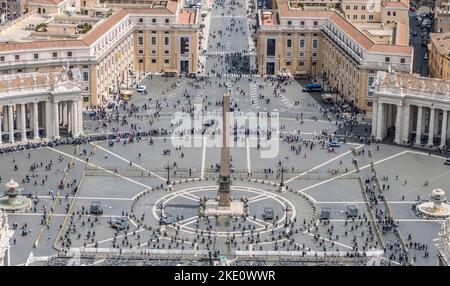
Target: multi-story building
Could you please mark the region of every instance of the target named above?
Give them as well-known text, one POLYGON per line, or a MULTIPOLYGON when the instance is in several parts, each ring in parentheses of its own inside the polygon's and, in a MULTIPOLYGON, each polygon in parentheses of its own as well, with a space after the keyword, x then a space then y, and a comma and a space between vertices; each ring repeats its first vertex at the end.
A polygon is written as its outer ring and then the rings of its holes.
POLYGON ((408 14, 409 4, 408 0, 341 0, 341 9, 349 21, 353 23, 377 23, 388 24, 394 22, 400 22, 408 25, 409 19, 408 14))
MULTIPOLYGON (((76 15, 77 4, 68 0, 32 0, 36 3, 45 1, 47 5, 44 12, 43 6, 35 8, 20 19, 14 24, 0 29, 0 74, 10 74, 51 71, 65 66, 80 69, 82 77, 82 93, 85 106, 96 105, 108 100, 113 92, 121 88, 131 88, 131 78, 146 72, 160 72, 168 69, 180 72, 196 72, 197 66, 198 21, 196 10, 183 9, 178 1, 147 1, 146 8, 97 8, 94 3, 91 8, 92 16, 76 15), (56 2, 50 10, 50 1, 56 2)), ((82 7, 86 3, 82 1, 78 6, 82 7)))
POLYGON ((428 64, 430 76, 436 78, 438 78, 446 80, 450 80, 450 31, 445 33, 432 33, 430 36, 430 42, 428 46, 429 54, 428 64))
POLYGON ((440 6, 436 6, 434 10, 434 18, 435 22, 434 31, 437 32, 450 32, 450 0, 449 2, 441 3, 440 6))
POLYGON ((298 1, 278 0, 274 10, 258 10, 258 25, 257 51, 258 73, 263 74, 274 74, 281 70, 287 69, 293 75, 306 76, 313 80, 321 79, 327 83, 329 89, 335 91, 341 95, 340 100, 345 100, 364 110, 371 111, 373 93, 368 89, 374 81, 377 71, 382 70, 387 70, 389 65, 396 70, 410 72, 412 68, 413 50, 408 44, 408 25, 402 22, 370 23, 359 25, 354 24, 348 20, 346 16, 335 10, 308 10, 298 5, 298 1))

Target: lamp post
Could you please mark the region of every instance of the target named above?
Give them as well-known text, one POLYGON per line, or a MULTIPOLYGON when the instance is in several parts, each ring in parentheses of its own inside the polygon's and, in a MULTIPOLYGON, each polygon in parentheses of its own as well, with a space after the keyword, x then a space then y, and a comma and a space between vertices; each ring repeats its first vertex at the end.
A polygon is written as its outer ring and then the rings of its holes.
POLYGON ((280 181, 280 190, 281 190, 285 187, 284 178, 284 173, 288 171, 286 167, 283 165, 288 161, 288 157, 286 157, 281 161, 279 161, 280 167, 280 176, 281 174, 280 181))

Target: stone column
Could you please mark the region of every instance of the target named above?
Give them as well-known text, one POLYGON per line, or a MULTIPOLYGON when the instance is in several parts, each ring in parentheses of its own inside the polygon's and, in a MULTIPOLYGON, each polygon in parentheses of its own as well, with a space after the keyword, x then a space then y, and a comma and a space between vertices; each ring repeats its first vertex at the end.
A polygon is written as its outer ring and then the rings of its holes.
POLYGON ((383 114, 384 104, 380 102, 379 101, 378 109, 377 122, 377 126, 376 139, 378 140, 382 140, 383 128, 383 122, 384 122, 383 118, 383 114))
POLYGON ((430 108, 430 114, 429 127, 428 140, 428 144, 426 145, 430 146, 433 145, 434 132, 435 118, 435 110, 436 112, 435 108, 430 108))
POLYGON ((58 139, 60 138, 59 133, 59 104, 58 102, 54 102, 52 103, 53 107, 53 118, 52 123, 53 129, 52 127, 53 133, 53 138, 58 139))
POLYGON ((376 138, 377 133, 377 125, 378 107, 378 102, 373 102, 372 111, 372 128, 371 132, 373 137, 376 138))
POLYGON ((6 106, 1 107, 3 108, 3 122, 4 130, 5 132, 9 130, 8 127, 8 117, 7 115, 8 111, 8 107, 6 106))
POLYGON ((68 101, 63 104, 66 106, 66 115, 62 115, 67 117, 66 122, 67 120, 67 129, 68 135, 71 131, 73 134, 73 119, 72 121, 73 114, 72 110, 71 103, 72 102, 68 101))
POLYGON ((411 108, 409 104, 408 104, 404 106, 403 125, 402 130, 403 136, 402 141, 406 142, 405 143, 409 140, 410 128, 410 108, 411 108))
POLYGON ((68 103, 67 101, 63 101, 62 103, 61 101, 61 107, 62 105, 61 111, 62 111, 61 115, 62 119, 62 126, 66 126, 66 124, 69 130, 69 121, 70 123, 69 114, 69 108, 68 103))
POLYGON ((25 141, 27 140, 26 131, 26 107, 25 103, 20 104, 21 108, 20 106, 21 114, 20 112, 21 118, 20 123, 21 133, 21 141, 25 141))
POLYGON ((14 143, 14 120, 13 109, 13 105, 8 105, 8 110, 9 128, 9 141, 10 143, 14 143))
POLYGON ((401 143, 401 139, 402 123, 402 107, 401 105, 397 105, 397 109, 395 125, 395 138, 394 142, 398 144, 401 143))
POLYGON ((21 104, 15 104, 17 105, 13 106, 13 112, 15 106, 16 115, 15 122, 15 130, 21 130, 21 110, 22 112, 21 104))
POLYGON ((83 134, 83 122, 82 111, 83 113, 82 107, 82 103, 81 99, 78 99, 77 102, 77 116, 78 126, 78 130, 77 130, 79 135, 83 134))
POLYGON ((420 106, 418 106, 417 115, 417 120, 416 137, 415 144, 418 145, 420 145, 421 141, 420 139, 421 139, 422 121, 422 107, 420 106))
POLYGON ((50 101, 45 101, 45 124, 46 134, 46 138, 52 138, 53 136, 52 118, 51 109, 51 105, 52 105, 50 101))
POLYGON ((441 131, 441 142, 440 147, 446 146, 447 132, 447 126, 448 116, 448 112, 447 110, 443 110, 442 128, 441 131))
POLYGON ((39 140, 39 125, 38 108, 38 102, 33 102, 33 128, 34 132, 33 139, 35 140, 39 140))
POLYGON ((72 107, 73 123, 73 130, 72 135, 76 137, 80 136, 79 135, 79 121, 78 116, 79 118, 78 109, 78 102, 77 100, 73 100, 71 103, 72 107))

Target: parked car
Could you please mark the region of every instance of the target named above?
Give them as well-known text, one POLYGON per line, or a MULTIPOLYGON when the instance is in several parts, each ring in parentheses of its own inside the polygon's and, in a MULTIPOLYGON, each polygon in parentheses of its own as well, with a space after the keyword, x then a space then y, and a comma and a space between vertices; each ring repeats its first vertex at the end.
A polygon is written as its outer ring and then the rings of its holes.
POLYGON ((323 220, 329 220, 331 217, 331 208, 322 208, 321 214, 320 215, 320 219, 323 220))
POLYGON ((356 206, 354 205, 348 205, 346 208, 346 214, 347 218, 353 218, 358 216, 358 210, 356 206))
POLYGON ((100 202, 96 201, 94 202, 92 202, 90 206, 90 213, 96 215, 101 215, 103 214, 103 210, 101 206, 100 202))
POLYGON ((119 217, 111 216, 110 219, 109 223, 110 223, 112 227, 117 229, 120 230, 126 229, 128 226, 128 218, 126 217, 119 217))
POLYGON ((340 147, 341 143, 336 141, 333 141, 329 143, 328 146, 332 148, 340 147))
POLYGON ((444 163, 446 165, 450 165, 450 157, 448 157, 444 163))
POLYGON ((137 89, 138 92, 145 92, 146 90, 146 86, 140 85, 139 85, 137 89))
POLYGON ((264 208, 264 212, 263 216, 264 220, 273 220, 274 218, 274 213, 273 208, 272 208, 266 207, 268 208, 264 208))

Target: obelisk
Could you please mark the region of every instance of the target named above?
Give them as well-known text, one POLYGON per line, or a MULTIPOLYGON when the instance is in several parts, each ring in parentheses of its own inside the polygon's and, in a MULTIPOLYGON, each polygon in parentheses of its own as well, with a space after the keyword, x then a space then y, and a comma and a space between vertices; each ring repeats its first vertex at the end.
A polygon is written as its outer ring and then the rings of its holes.
POLYGON ((230 161, 229 138, 229 116, 230 104, 229 93, 225 91, 223 98, 223 109, 222 120, 223 118, 222 138, 223 140, 221 150, 221 162, 219 182, 219 188, 218 192, 219 198, 219 207, 230 207, 230 161))

